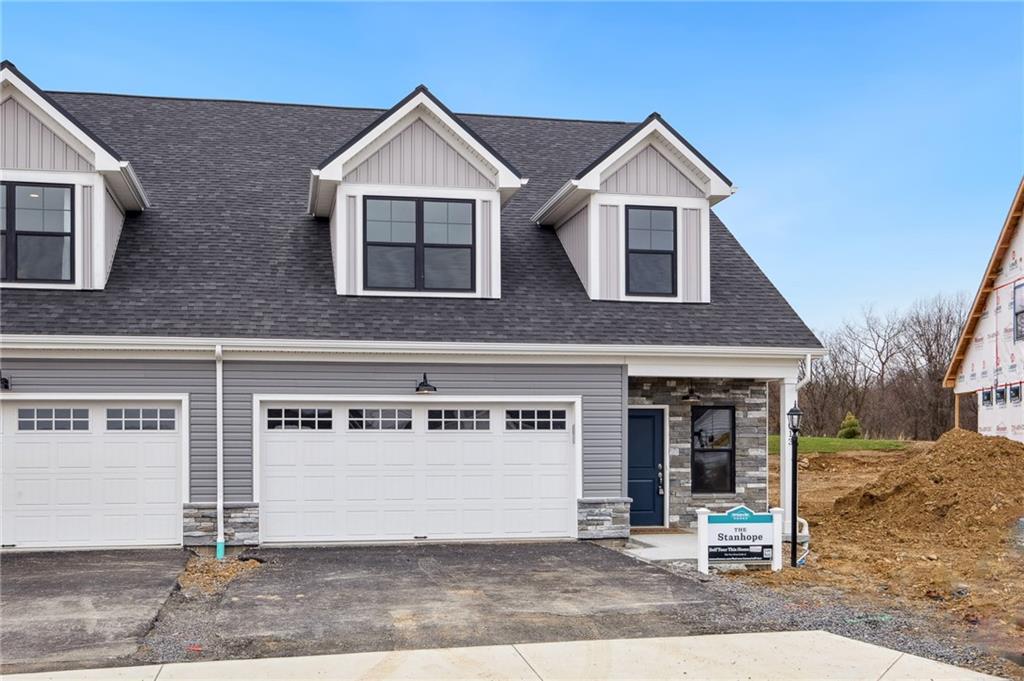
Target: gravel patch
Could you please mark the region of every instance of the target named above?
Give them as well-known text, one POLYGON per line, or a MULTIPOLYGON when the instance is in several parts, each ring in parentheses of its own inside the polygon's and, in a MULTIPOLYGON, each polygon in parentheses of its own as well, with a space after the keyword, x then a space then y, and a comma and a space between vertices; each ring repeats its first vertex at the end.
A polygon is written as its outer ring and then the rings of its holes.
POLYGON ((719 574, 701 575, 690 562, 661 562, 653 564, 681 577, 701 582, 708 590, 738 604, 741 612, 739 622, 732 613, 706 612, 710 624, 717 624, 721 631, 820 630, 981 672, 1024 680, 1024 668, 984 648, 983 632, 973 631, 936 609, 894 601, 883 606, 854 600, 850 595, 830 587, 788 587, 776 589, 719 574))

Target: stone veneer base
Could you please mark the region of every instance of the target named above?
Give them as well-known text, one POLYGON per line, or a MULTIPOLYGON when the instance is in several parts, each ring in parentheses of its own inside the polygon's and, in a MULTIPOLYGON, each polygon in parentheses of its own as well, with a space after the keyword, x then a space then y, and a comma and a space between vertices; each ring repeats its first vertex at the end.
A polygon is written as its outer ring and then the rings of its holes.
MULTIPOLYGON (((259 544, 259 511, 257 502, 225 502, 224 507, 225 514, 224 531, 226 544, 252 546, 259 544)), ((184 545, 189 546, 211 546, 216 544, 217 522, 216 505, 209 503, 192 503, 184 505, 184 545)))
POLYGON ((629 515, 631 499, 627 497, 579 498, 577 509, 578 535, 580 539, 595 539, 628 538, 630 530, 630 519, 629 515))

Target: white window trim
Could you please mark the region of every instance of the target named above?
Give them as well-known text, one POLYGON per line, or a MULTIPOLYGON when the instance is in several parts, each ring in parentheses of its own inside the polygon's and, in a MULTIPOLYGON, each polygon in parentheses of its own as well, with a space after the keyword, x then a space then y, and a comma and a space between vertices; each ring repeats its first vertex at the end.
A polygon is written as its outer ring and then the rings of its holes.
MULTIPOLYGON (((567 424, 574 451, 573 482, 576 503, 583 498, 583 460, 582 395, 451 395, 447 396, 429 395, 406 395, 300 394, 282 394, 254 393, 252 399, 252 500, 254 504, 260 504, 260 475, 261 455, 260 451, 261 415, 264 411, 263 402, 282 403, 337 403, 346 408, 351 404, 370 403, 381 403, 422 406, 453 404, 477 404, 492 410, 492 425, 495 404, 536 404, 565 406, 567 410, 567 424)), ((577 525, 573 524, 573 537, 577 536, 577 525)))
POLYGON ((409 185, 390 185, 343 183, 338 186, 334 209, 337 213, 337 250, 335 254, 336 290, 339 295, 398 297, 490 299, 500 297, 501 274, 500 269, 501 238, 500 219, 500 198, 498 190, 478 190, 409 185), (386 196, 416 198, 461 199, 474 201, 475 276, 476 290, 471 292, 368 290, 364 288, 364 263, 362 246, 364 237, 363 200, 365 196, 386 196), (483 255, 480 247, 483 224, 481 217, 484 201, 490 201, 490 295, 484 296, 482 279, 483 255), (355 234, 355 291, 347 291, 348 232, 351 228, 355 234), (355 225, 347 225, 347 200, 350 196, 354 198, 356 206, 355 225))
POLYGON ((619 226, 617 255, 619 267, 618 297, 611 299, 628 302, 685 303, 696 304, 710 303, 710 209, 708 199, 627 194, 596 193, 591 197, 590 224, 589 270, 592 285, 596 287, 599 281, 598 270, 600 263, 600 206, 616 206, 619 226), (677 296, 639 296, 626 294, 626 206, 639 205, 676 208, 676 290, 677 296), (701 270, 700 296, 698 300, 685 300, 683 296, 683 260, 681 246, 683 242, 681 212, 684 208, 700 210, 701 270))
MULTIPOLYGON (((184 506, 190 502, 190 396, 186 393, 36 393, 26 392, 22 393, 6 392, 3 397, 3 402, 141 402, 165 402, 176 403, 180 411, 178 417, 180 424, 176 431, 181 441, 181 508, 179 513, 180 545, 184 544, 184 506)), ((94 414, 90 413, 90 432, 98 432, 91 427, 94 414)), ((136 431, 134 432, 167 433, 172 431, 136 431)), ((67 431, 82 433, 86 431, 67 431)))
POLYGON ((97 240, 97 221, 103 219, 103 210, 102 201, 97 201, 97 192, 105 190, 102 176, 98 173, 92 172, 4 170, 0 176, 3 182, 20 183, 63 184, 73 185, 74 221, 72 228, 74 246, 73 265, 75 274, 73 281, 64 283, 46 282, 0 282, 0 288, 21 289, 40 289, 81 290, 89 287, 84 280, 84 223, 82 210, 84 187, 89 186, 93 188, 92 212, 93 228, 93 269, 97 261, 97 248, 102 253, 104 234, 101 229, 97 240))

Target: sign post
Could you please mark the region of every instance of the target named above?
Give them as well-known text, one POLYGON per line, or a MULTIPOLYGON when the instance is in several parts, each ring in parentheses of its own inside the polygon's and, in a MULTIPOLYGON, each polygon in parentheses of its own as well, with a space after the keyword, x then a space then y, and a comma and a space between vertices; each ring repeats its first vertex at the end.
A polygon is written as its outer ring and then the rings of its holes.
POLYGON ((714 514, 707 509, 698 509, 698 570, 706 575, 712 563, 750 564, 769 564, 774 572, 782 569, 783 508, 772 508, 769 513, 757 513, 742 505, 733 508, 724 513, 714 514))

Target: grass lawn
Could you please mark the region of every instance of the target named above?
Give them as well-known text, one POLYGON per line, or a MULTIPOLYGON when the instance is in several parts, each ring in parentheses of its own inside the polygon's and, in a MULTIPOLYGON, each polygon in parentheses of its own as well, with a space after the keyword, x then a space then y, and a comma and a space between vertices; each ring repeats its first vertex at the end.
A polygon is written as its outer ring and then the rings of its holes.
MULTIPOLYGON (((910 443, 909 441, 899 440, 844 439, 832 437, 808 437, 800 437, 799 446, 800 453, 833 453, 858 450, 877 451, 897 451, 905 449, 910 443)), ((779 454, 779 435, 769 435, 769 454, 779 454)))

